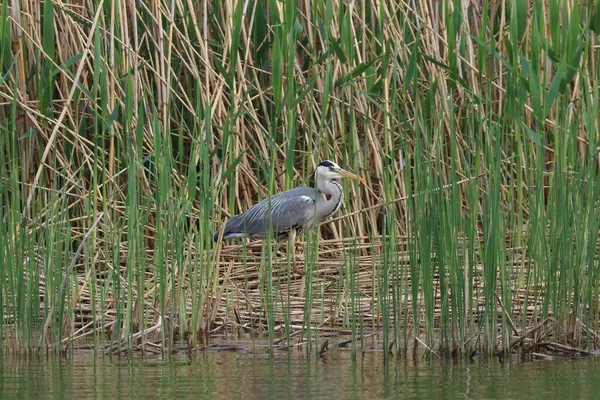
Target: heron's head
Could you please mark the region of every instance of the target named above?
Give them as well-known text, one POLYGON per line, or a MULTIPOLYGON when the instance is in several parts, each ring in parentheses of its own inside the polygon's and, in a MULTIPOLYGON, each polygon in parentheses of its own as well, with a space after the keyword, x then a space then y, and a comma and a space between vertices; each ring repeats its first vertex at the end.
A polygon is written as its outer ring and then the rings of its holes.
POLYGON ((364 179, 350 172, 343 169, 335 163, 329 160, 325 160, 320 163, 317 167, 316 171, 316 175, 318 179, 332 180, 335 179, 347 178, 360 181, 364 183, 364 179))

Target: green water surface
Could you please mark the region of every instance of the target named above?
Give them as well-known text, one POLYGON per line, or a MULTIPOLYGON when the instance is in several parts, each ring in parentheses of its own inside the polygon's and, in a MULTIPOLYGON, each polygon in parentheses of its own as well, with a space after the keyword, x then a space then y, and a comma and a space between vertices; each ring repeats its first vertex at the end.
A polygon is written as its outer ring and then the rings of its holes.
POLYGON ((472 361, 447 359, 428 361, 422 358, 417 360, 403 359, 384 362, 382 352, 368 352, 354 357, 349 351, 331 352, 324 358, 297 353, 285 353, 272 356, 238 352, 198 353, 190 361, 184 356, 133 358, 102 357, 84 353, 78 353, 61 358, 36 357, 27 359, 6 356, 0 362, 0 394, 2 399, 27 398, 83 399, 142 398, 246 399, 417 399, 527 399, 538 398, 581 399, 600 397, 600 362, 594 359, 539 361, 520 362, 516 360, 501 362, 496 358, 477 358, 472 361))

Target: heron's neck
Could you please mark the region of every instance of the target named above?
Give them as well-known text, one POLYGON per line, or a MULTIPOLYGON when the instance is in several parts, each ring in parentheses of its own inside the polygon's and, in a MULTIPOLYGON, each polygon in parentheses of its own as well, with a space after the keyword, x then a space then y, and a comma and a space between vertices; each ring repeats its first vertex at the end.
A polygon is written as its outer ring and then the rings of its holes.
POLYGON ((343 191, 340 183, 336 181, 324 180, 317 180, 317 190, 327 196, 328 198, 324 196, 319 200, 322 205, 318 211, 326 217, 334 213, 339 210, 343 203, 344 197, 343 191))

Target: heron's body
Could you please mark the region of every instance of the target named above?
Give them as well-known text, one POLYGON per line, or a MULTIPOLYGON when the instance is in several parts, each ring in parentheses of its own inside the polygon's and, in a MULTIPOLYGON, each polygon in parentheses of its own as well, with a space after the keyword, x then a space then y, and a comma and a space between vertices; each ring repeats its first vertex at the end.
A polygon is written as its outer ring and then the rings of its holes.
MULTIPOLYGON (((339 189, 337 196, 332 195, 328 201, 325 194, 308 187, 297 187, 267 199, 263 200, 240 215, 233 216, 228 220, 223 235, 223 239, 244 237, 257 238, 265 238, 268 234, 270 224, 272 228, 271 236, 280 239, 287 237, 292 229, 298 233, 313 228, 330 215, 337 211, 343 203, 343 192, 339 189), (277 215, 276 219, 272 220, 272 215, 277 215), (316 207, 323 203, 323 207, 316 207)), ((217 232, 214 239, 218 238, 217 232)))
MULTIPOLYGON (((223 228, 223 239, 246 237, 255 238, 265 238, 270 234, 276 238, 294 237, 298 233, 314 228, 329 216, 339 210, 343 203, 344 196, 341 184, 333 180, 345 177, 362 180, 357 176, 340 168, 337 164, 330 161, 324 161, 317 167, 315 180, 317 188, 297 187, 261 201, 250 208, 242 214, 232 216, 223 228)), ((220 230, 214 234, 214 241, 218 240, 220 230)))

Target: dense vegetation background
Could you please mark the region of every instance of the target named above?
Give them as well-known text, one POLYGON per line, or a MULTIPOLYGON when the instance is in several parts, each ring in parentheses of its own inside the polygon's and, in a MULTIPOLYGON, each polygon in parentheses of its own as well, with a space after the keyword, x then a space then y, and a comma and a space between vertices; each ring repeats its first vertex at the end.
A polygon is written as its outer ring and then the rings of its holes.
POLYGON ((301 310, 300 329, 330 325, 360 333, 367 328, 382 329, 384 341, 401 350, 411 336, 422 338, 429 347, 496 350, 523 344, 526 335, 543 332, 557 342, 588 349, 595 347, 598 325, 599 142, 598 137, 600 12, 596 1, 332 1, 47 1, 4 1, 0 6, 0 230, 2 338, 9 349, 89 342, 131 348, 155 337, 163 346, 195 341, 219 329, 239 333, 251 326, 273 334, 282 325, 289 341, 295 307, 301 310), (212 243, 212 234, 223 219, 274 193, 309 181, 316 164, 329 158, 367 179, 367 185, 344 183, 347 203, 344 215, 321 227, 320 255, 306 259, 315 266, 314 282, 309 269, 293 300, 281 294, 297 279, 285 278, 263 259, 253 264, 247 253, 226 261, 212 243), (251 303, 249 282, 265 275, 248 273, 261 267, 269 270, 266 288, 251 303), (311 310, 316 297, 330 300, 331 317, 314 319, 311 310), (332 271, 335 291, 319 281, 324 267, 332 271))

